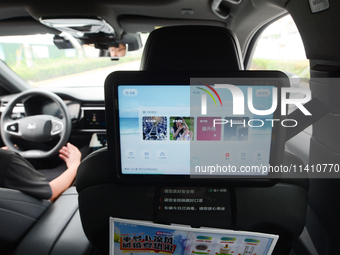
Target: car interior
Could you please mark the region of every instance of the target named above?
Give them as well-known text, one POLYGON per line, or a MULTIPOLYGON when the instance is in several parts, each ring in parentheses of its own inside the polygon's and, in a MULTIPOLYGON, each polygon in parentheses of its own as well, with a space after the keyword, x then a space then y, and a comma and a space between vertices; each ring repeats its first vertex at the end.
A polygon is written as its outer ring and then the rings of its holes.
MULTIPOLYGON (((68 141, 77 146, 83 155, 74 184, 53 203, 48 200, 38 199, 20 191, 0 186, 0 242, 1 254, 44 254, 110 254, 110 240, 109 217, 149 221, 162 224, 183 224, 194 228, 207 227, 274 234, 280 236, 272 254, 338 254, 339 224, 339 180, 338 174, 340 161, 339 114, 339 88, 337 83, 340 67, 339 35, 338 30, 340 4, 333 0, 200 0, 125 1, 119 0, 78 1, 74 0, 53 2, 34 0, 27 2, 18 0, 0 1, 0 37, 51 34, 56 47, 65 50, 91 45, 99 51, 99 56, 106 56, 105 61, 119 65, 125 57, 110 56, 109 48, 125 44, 129 55, 141 50, 142 54, 136 71, 115 72, 114 66, 105 67, 108 71, 80 79, 74 74, 70 74, 72 85, 67 85, 63 78, 53 78, 53 85, 40 87, 15 74, 23 58, 30 59, 45 55, 42 47, 29 58, 26 44, 12 52, 13 64, 7 61, 5 39, 0 38, 0 81, 1 147, 6 146, 26 159, 50 181, 57 177, 67 168, 57 153, 68 141), (251 65, 262 35, 274 23, 287 16, 291 16, 301 38, 309 65, 306 83, 312 94, 312 99, 304 105, 313 116, 306 116, 298 110, 290 112, 286 119, 296 119, 298 124, 291 128, 282 129, 280 135, 274 137, 282 146, 274 153, 283 166, 308 167, 323 166, 323 171, 334 175, 319 175, 319 172, 303 171, 296 177, 285 172, 273 182, 264 185, 258 181, 251 182, 230 180, 219 182, 217 187, 227 189, 225 195, 207 194, 208 189, 217 185, 208 181, 193 185, 203 198, 226 206, 226 211, 167 211, 162 209, 165 188, 174 187, 186 188, 192 185, 191 181, 159 182, 141 178, 134 181, 122 183, 117 178, 116 172, 121 171, 112 163, 121 159, 114 153, 120 148, 116 136, 120 126, 113 119, 116 100, 109 92, 116 76, 130 77, 132 84, 145 74, 168 85, 172 76, 185 76, 188 84, 193 74, 204 77, 231 76, 251 77, 251 73, 282 78, 294 88, 294 81, 286 70, 270 67, 264 71, 259 71, 251 65), (32 135, 32 129, 38 129, 38 135, 32 135), (141 38, 148 33, 146 43, 141 38)), ((206 146, 203 153, 210 155, 212 148, 206 146)), ((0 164, 6 160, 0 155, 0 164)), ((90 74, 94 66, 85 73, 90 74)))

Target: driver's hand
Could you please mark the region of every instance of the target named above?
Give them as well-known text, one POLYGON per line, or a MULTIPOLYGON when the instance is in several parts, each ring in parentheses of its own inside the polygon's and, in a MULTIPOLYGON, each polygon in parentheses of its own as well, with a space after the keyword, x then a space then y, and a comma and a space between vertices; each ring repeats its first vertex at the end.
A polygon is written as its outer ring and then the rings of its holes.
MULTIPOLYGON (((10 149, 6 146, 2 146, 4 147, 2 147, 0 148, 4 150, 8 150, 10 149)), ((17 145, 15 143, 14 146, 16 149, 19 149, 17 145)))
POLYGON ((81 153, 78 148, 70 143, 67 143, 67 145, 62 147, 62 148, 59 152, 59 157, 65 161, 68 168, 72 167, 76 167, 76 169, 79 165, 81 160, 81 153))

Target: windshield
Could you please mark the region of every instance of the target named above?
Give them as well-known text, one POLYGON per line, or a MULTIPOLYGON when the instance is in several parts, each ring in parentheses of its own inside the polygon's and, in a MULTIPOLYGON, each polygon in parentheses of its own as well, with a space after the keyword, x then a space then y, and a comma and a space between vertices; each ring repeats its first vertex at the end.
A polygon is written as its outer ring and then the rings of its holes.
MULTIPOLYGON (((0 37, 0 59, 6 63, 13 71, 30 85, 34 87, 74 87, 97 86, 103 86, 106 76, 114 71, 123 70, 139 70, 143 48, 136 51, 128 51, 126 55, 118 60, 114 61, 109 58, 92 58, 86 57, 83 47, 78 47, 60 50, 54 45, 53 40, 54 35, 48 34, 43 35, 13 36, 0 37)), ((142 42, 144 46, 148 34, 141 34, 142 42)))

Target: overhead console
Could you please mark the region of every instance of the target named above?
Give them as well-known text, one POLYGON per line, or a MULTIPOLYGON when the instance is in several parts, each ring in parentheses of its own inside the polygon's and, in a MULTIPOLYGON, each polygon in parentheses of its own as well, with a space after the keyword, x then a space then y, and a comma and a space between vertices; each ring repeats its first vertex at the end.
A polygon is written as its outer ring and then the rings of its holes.
POLYGON ((283 159, 285 130, 283 126, 284 120, 281 115, 281 88, 287 86, 288 78, 280 72, 235 71, 235 72, 198 73, 124 72, 116 72, 109 75, 105 82, 106 114, 110 164, 110 171, 118 182, 129 184, 133 183, 159 185, 184 185, 188 186, 211 185, 220 185, 227 182, 237 185, 273 185, 280 177, 280 173, 271 170, 282 164, 283 159))

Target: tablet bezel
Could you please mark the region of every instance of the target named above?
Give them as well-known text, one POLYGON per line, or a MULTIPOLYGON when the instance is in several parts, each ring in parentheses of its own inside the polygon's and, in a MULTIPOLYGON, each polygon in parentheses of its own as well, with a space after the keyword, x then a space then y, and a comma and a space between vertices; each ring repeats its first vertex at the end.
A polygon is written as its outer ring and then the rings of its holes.
MULTIPOLYGON (((271 186, 278 182, 281 176, 281 172, 275 173, 269 173, 265 178, 256 176, 246 177, 239 176, 217 177, 192 178, 190 175, 169 175, 135 174, 123 174, 121 164, 121 152, 119 122, 118 95, 118 86, 123 85, 139 86, 146 85, 190 85, 190 78, 231 78, 248 79, 252 78, 265 80, 267 84, 278 88, 285 87, 289 87, 289 79, 284 73, 277 71, 243 71, 209 72, 161 72, 139 71, 119 71, 111 73, 106 79, 105 84, 105 98, 107 134, 108 147, 110 170, 111 174, 116 181, 122 184, 146 185, 161 186, 167 185, 176 186, 202 186, 200 185, 219 186, 225 184, 239 186, 271 186)), ((281 165, 283 162, 285 138, 285 128, 280 125, 276 125, 272 130, 272 138, 270 152, 270 165, 281 165)), ((278 119, 282 120, 286 117, 281 115, 281 89, 278 89, 278 103, 276 111, 274 112, 273 119, 278 119)), ((262 86, 264 84, 253 84, 262 86)))

